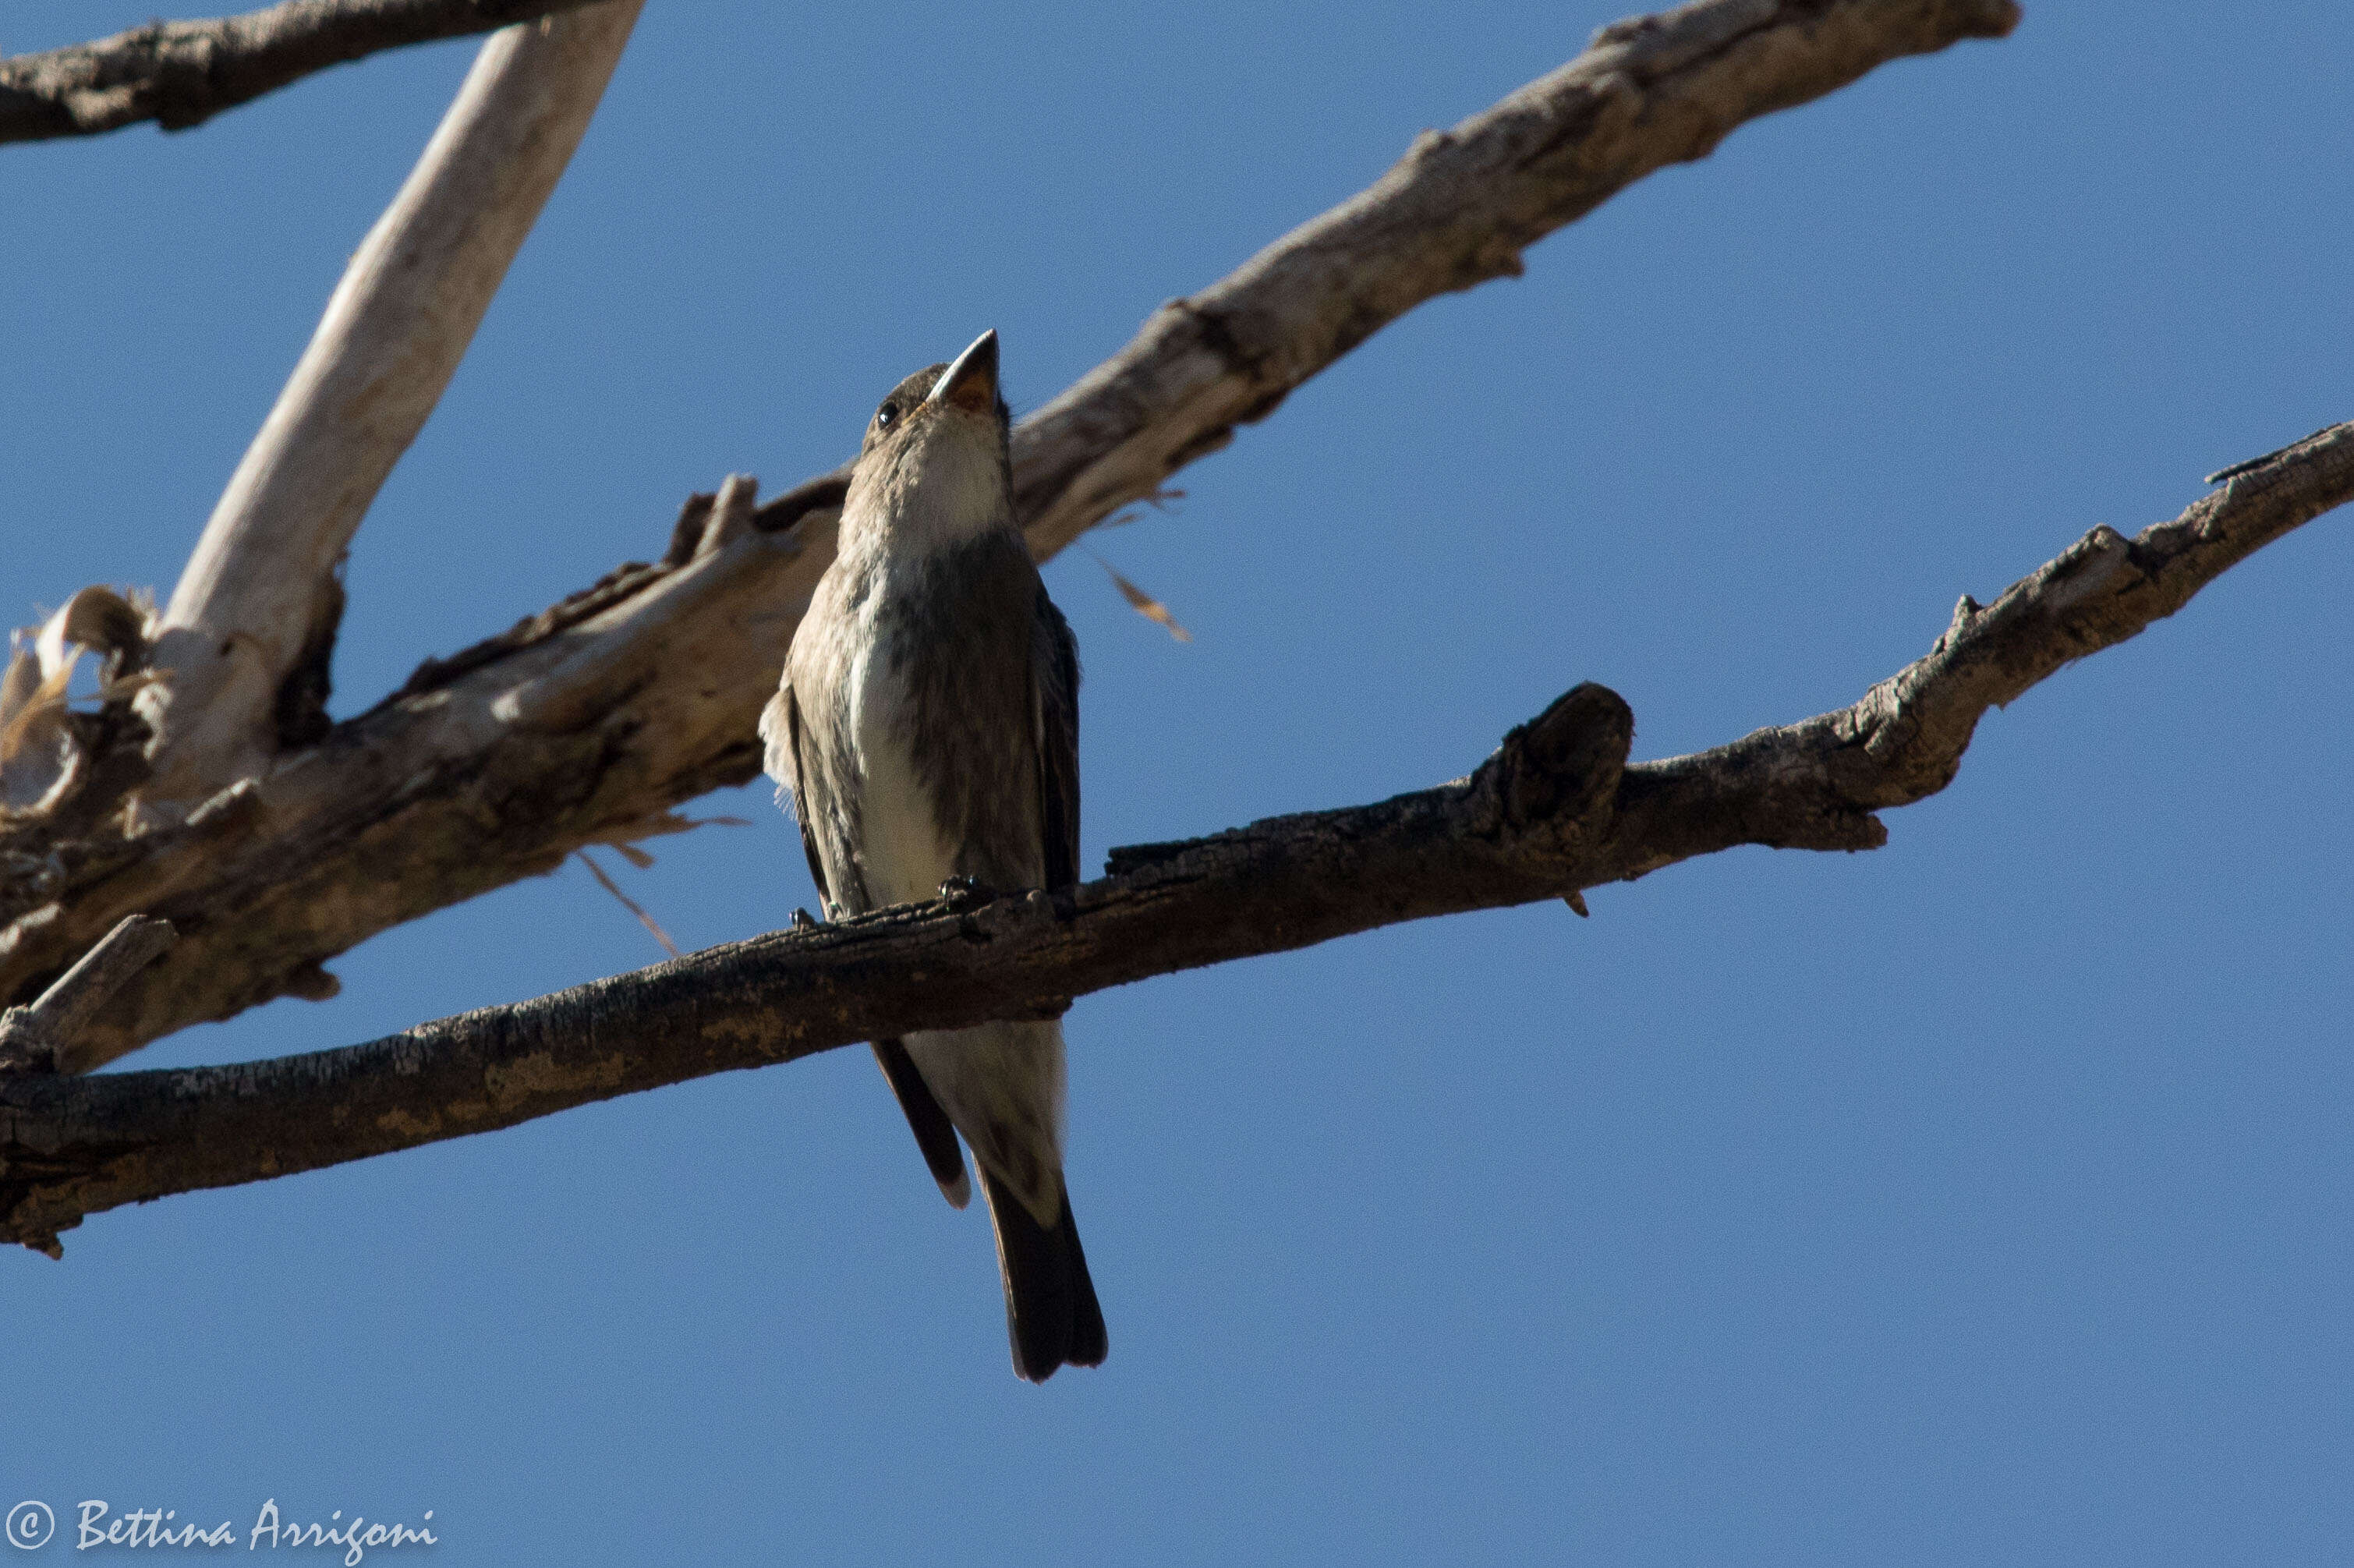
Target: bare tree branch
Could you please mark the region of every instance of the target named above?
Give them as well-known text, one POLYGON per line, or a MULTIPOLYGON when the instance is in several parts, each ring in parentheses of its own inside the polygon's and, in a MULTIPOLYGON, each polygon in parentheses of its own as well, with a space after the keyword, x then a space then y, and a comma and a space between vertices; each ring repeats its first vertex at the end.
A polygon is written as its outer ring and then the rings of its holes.
POLYGON ((1984 608, 1965 595, 1931 652, 1874 687, 1855 705, 1786 726, 1760 730, 1724 747, 1629 768, 1612 841, 1598 867, 1606 880, 1637 877, 1676 861, 1747 842, 1799 849, 1878 848, 1886 835, 1872 812, 1925 799, 1951 782, 1978 720, 1989 706, 2003 706, 2066 664, 2130 638, 2181 608, 2204 586, 2251 553, 2354 497, 2354 424, 2338 424, 2272 454, 2221 472, 2222 484, 2170 522, 2153 525, 2129 540, 2103 524, 1984 608))
MULTIPOLYGON (((219 795, 179 826, 127 833, 101 768, 48 816, 0 835, 0 999, 30 993, 126 910, 153 909, 186 933, 180 950, 143 975, 76 1045, 75 1067, 96 1065, 182 1025, 323 985, 320 963, 387 927, 559 864, 574 848, 669 831, 677 803, 758 771, 754 728, 808 593, 830 559, 843 478, 837 471, 759 508, 748 528, 720 528, 709 501, 690 502, 663 562, 631 566, 489 643, 425 666, 388 702, 219 795)), ((1824 94, 1888 60, 2008 30, 2018 16, 2011 0, 1707 0, 1602 31, 1585 54, 1447 133, 1426 136, 1382 182, 1269 248, 1222 283, 1155 314, 1132 344, 1024 424, 1016 436, 1016 483, 1034 551, 1044 556, 1270 410, 1289 389, 1420 300, 1513 270, 1517 250, 1661 164, 1702 156, 1740 122, 1824 94)))
POLYGON ((353 257, 309 345, 217 506, 162 617, 150 658, 164 678, 140 694, 136 706, 153 732, 143 800, 192 806, 230 783, 258 774, 282 747, 317 740, 325 731, 326 670, 343 603, 339 565, 368 506, 444 391, 509 266, 586 131, 643 0, 610 0, 563 16, 503 30, 489 40, 408 179, 353 257))
POLYGON ((1703 158, 1741 122, 1830 93, 1892 58, 1941 49, 1962 38, 2004 37, 2020 17, 2012 0, 1709 0, 1601 28, 1583 55, 1447 132, 1426 132, 1395 166, 1366 191, 1285 236, 1207 291, 1164 305, 1125 349, 1025 421, 1015 440, 1017 503, 1038 557, 1049 556, 1119 507, 1155 495, 1169 473, 1230 441, 1234 426, 1267 418, 1291 391, 1384 325, 1432 297, 1522 271, 1520 251, 1660 166, 1703 158))
POLYGON ((0 143, 94 134, 152 120, 166 130, 186 129, 307 75, 386 49, 478 33, 575 8, 589 0, 286 0, 281 4, 235 16, 188 22, 157 21, 101 40, 0 60, 0 143))
POLYGON ((105 1208, 184 1191, 256 1181, 517 1123, 571 1107, 722 1071, 781 1062, 861 1040, 1006 1017, 1055 1015, 1076 995, 1192 967, 1282 951, 1403 920, 1563 896, 1740 843, 1856 851, 1885 842, 1874 810, 1923 798, 1952 780, 1979 716, 2074 660, 2133 637, 2255 549, 2354 496, 2354 424, 2342 424, 2227 474, 2221 488, 2130 541, 2102 526, 1982 609, 1966 597, 1931 652, 1847 708, 1691 757, 1627 766, 1633 715, 1606 688, 1582 684, 1513 734, 1469 779, 1372 805, 1270 820, 1206 839, 1114 851, 1106 878, 1073 888, 899 907, 835 926, 783 931, 539 999, 441 1020, 372 1044, 260 1063, 186 1071, 0 1079, 0 1237, 54 1252, 57 1233, 105 1208))

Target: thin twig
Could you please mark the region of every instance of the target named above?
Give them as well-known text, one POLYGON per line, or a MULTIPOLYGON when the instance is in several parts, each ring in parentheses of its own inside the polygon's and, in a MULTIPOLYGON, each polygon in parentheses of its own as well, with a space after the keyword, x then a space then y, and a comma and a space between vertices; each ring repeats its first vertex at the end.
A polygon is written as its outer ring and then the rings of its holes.
POLYGON ((661 925, 641 906, 628 895, 594 860, 585 848, 575 852, 577 856, 587 867, 600 885, 625 907, 654 938, 671 959, 682 957, 681 951, 661 925))

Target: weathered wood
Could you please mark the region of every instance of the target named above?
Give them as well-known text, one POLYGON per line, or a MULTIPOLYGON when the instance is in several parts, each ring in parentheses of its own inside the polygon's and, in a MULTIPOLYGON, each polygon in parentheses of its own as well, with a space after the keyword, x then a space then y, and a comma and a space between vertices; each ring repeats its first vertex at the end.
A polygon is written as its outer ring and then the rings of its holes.
POLYGON ((184 811, 226 786, 259 773, 281 748, 315 742, 325 731, 326 670, 343 606, 339 566, 367 508, 445 389, 510 264, 579 143, 631 32, 642 0, 610 0, 497 33, 487 43, 408 180, 352 258, 309 344, 216 507, 162 617, 150 658, 164 679, 139 695, 137 708, 154 733, 143 801, 184 811))
POLYGON ((1675 861, 1744 843, 1807 848, 1875 848, 1883 835, 1872 811, 1910 803, 1944 788, 1953 778, 1979 718, 2073 661, 2127 639, 2181 608, 2207 583, 2255 550, 2354 497, 2354 424, 2337 424, 2268 456, 2221 472, 2222 483, 2176 518, 2127 539, 2104 524, 1985 607, 1965 595, 1931 652, 1877 685, 1854 705, 1786 726, 1764 729, 1723 747, 1631 768, 1615 840, 1602 870, 1628 878, 1675 861))
MULTIPOLYGON (((667 831, 677 803, 758 772, 754 728, 810 588, 831 558, 843 475, 813 479, 756 512, 753 527, 707 549, 678 547, 451 660, 430 662, 394 697, 250 781, 249 807, 129 837, 102 793, 88 789, 50 820, 0 832, 0 998, 29 993, 125 910, 154 909, 183 927, 184 948, 136 980, 89 1035, 76 1066, 94 1065, 190 1022, 222 1017, 316 980, 321 962, 387 927, 557 865, 576 847, 667 831)), ((2019 14, 2009 0, 1708 0, 1604 30, 1576 60, 1446 133, 1427 135, 1375 186, 1267 249, 1224 282, 1153 317, 1133 343, 1025 423, 1015 435, 1016 483, 1034 553, 1044 556, 1211 449, 1372 332, 1426 298, 1511 270, 1518 249, 1662 164, 1701 156, 1742 121, 1820 95, 1891 59, 2007 30, 2019 14)), ((682 517, 680 535, 699 540, 709 503, 682 517)))
POLYGON ((129 915, 30 1005, 0 1011, 0 1076, 25 1072, 55 1072, 64 1044, 78 1037, 104 1001, 132 976, 175 943, 176 934, 168 922, 129 915))
POLYGON ((2354 495, 2354 425, 2338 425, 2227 476, 2221 488, 2130 541, 2102 527, 1982 609, 1966 598, 1931 652, 1847 708, 1686 758, 1628 765, 1633 717, 1615 694, 1583 684, 1512 735, 1470 778, 1372 805, 1273 819, 1206 839, 1115 850, 1106 877, 1064 891, 905 906, 830 927, 805 925, 512 1006, 485 1009, 342 1050, 198 1070, 0 1079, 0 1237, 55 1252, 57 1233, 105 1208, 184 1191, 255 1181, 505 1126, 598 1099, 906 1032, 1059 1012, 1074 996, 1178 969, 1287 950, 1402 920, 1555 898, 1739 843, 1859 851, 1885 842, 1875 810, 1921 799, 1953 779, 1979 715, 2075 660, 2132 637, 2253 551, 2354 495))
POLYGON ((1296 388, 1390 322, 1435 296, 1522 273, 1521 250, 1659 167, 1702 158, 1744 122, 1828 94, 1892 58, 2008 33, 2020 17, 2012 0, 1711 0, 1603 27, 1581 56, 1447 132, 1425 132, 1398 164, 1366 191, 1288 234, 1206 291, 1166 304, 1127 347, 1025 421, 1014 439, 1017 507, 1042 560, 1119 508, 1155 495, 1171 472, 1231 441, 1234 427, 1265 418, 1296 388))
POLYGON ((477 33, 578 7, 589 0, 287 0, 282 4, 239 16, 197 21, 158 21, 97 41, 0 60, 0 142, 30 141, 100 133, 151 120, 167 130, 183 130, 312 73, 390 48, 477 33))

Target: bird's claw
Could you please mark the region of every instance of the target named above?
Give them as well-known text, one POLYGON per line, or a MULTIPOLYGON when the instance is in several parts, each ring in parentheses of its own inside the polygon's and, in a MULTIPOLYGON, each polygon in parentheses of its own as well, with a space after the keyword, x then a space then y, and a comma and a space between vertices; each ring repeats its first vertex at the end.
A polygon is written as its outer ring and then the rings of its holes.
POLYGON ((998 896, 997 889, 973 876, 953 876, 943 881, 939 885, 938 895, 954 912, 962 913, 993 902, 998 896))

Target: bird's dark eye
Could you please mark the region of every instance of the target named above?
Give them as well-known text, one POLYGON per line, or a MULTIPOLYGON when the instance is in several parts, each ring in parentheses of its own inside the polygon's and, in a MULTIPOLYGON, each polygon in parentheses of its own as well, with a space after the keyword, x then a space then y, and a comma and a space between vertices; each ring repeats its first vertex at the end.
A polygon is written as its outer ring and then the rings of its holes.
POLYGON ((896 400, 887 400, 879 408, 875 418, 876 427, 879 431, 888 431, 898 419, 901 410, 896 400))

